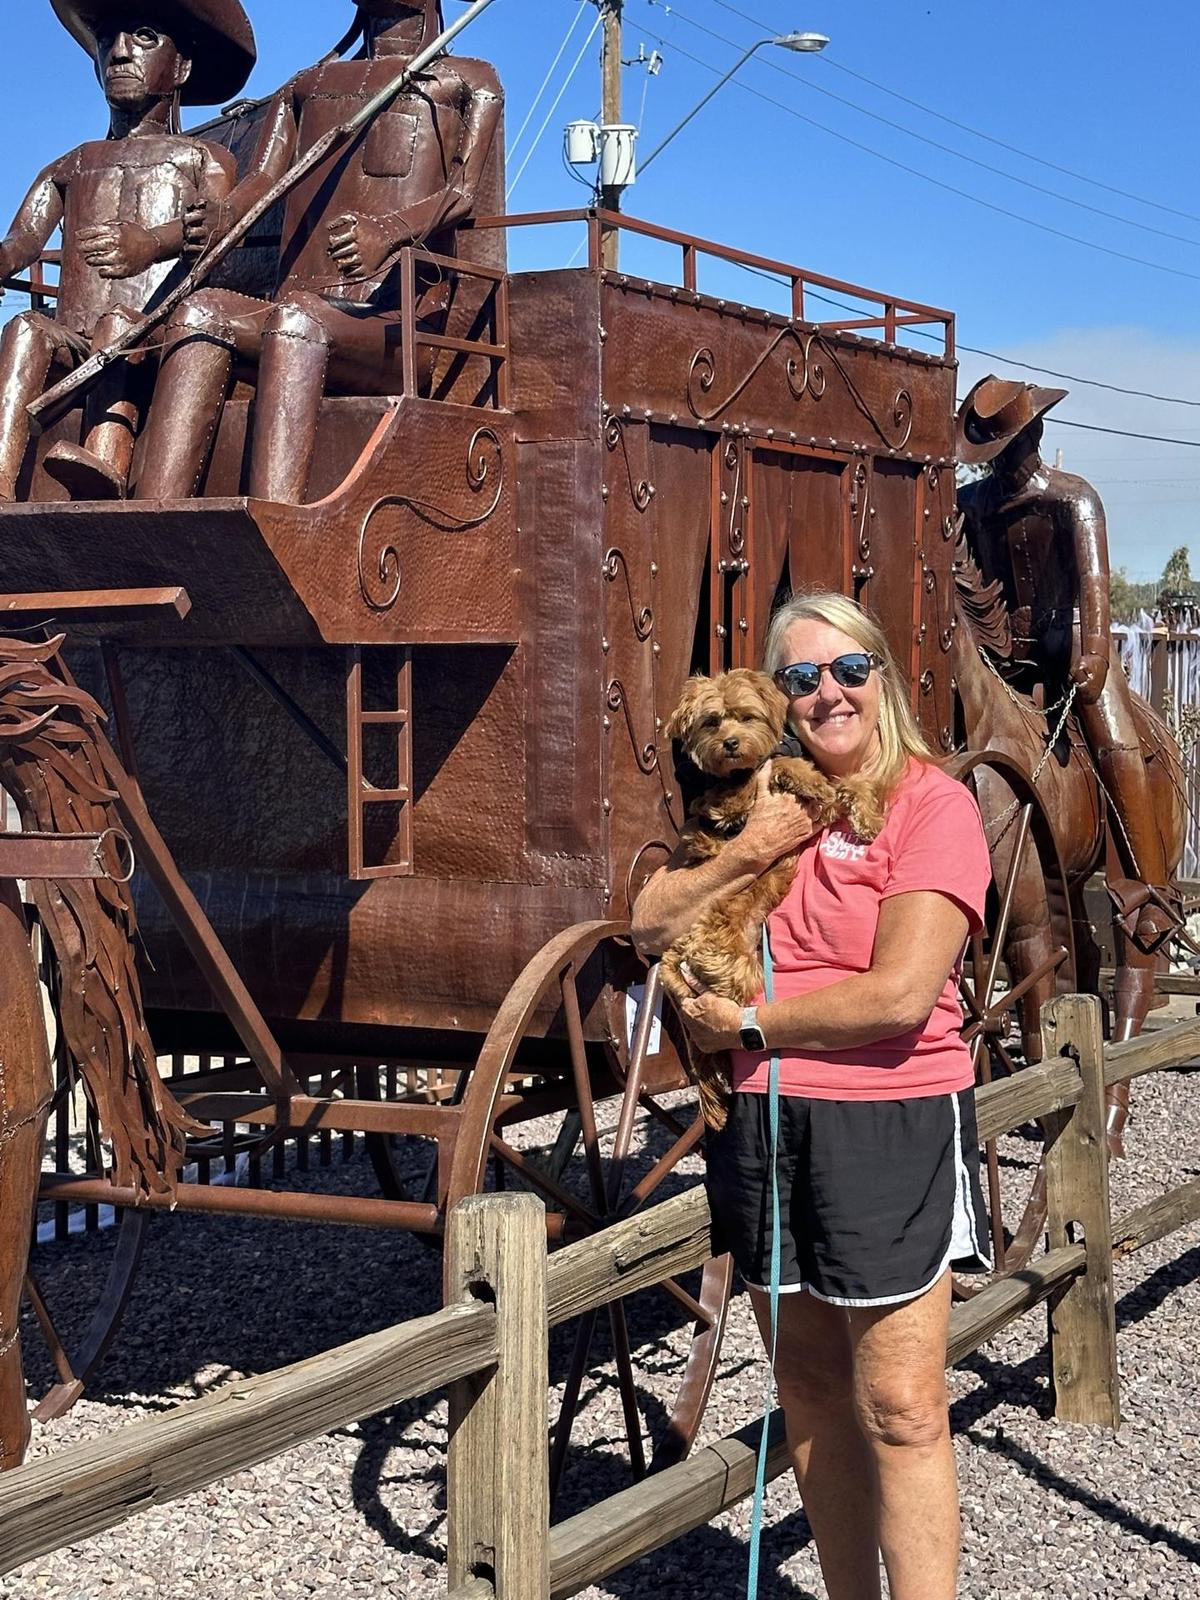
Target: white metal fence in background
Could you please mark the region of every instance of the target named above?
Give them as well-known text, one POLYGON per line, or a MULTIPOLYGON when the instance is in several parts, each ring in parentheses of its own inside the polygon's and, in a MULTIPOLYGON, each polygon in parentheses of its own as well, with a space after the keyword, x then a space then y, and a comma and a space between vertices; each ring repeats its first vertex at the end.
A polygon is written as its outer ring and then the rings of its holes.
POLYGON ((1163 713, 1179 739, 1187 774, 1188 829, 1179 877, 1190 880, 1200 879, 1200 664, 1200 623, 1168 625, 1143 612, 1136 623, 1115 625, 1113 631, 1123 665, 1133 689, 1163 713))

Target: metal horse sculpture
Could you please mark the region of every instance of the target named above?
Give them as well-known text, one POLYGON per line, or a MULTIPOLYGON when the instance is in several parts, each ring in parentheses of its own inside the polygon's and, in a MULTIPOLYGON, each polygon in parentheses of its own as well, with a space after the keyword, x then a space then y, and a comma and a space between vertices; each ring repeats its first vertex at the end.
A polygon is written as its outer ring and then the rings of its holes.
MULTIPOLYGON (((998 583, 986 584, 961 533, 955 556, 956 624, 952 660, 964 725, 971 750, 996 752, 1015 764, 1016 774, 983 762, 973 777, 1000 884, 1006 882, 1018 856, 1005 953, 1013 985, 1033 979, 1020 1004, 1026 1057, 1040 1060, 1039 1010, 1055 992, 1061 967, 1081 991, 1096 990, 1100 960, 1083 902, 1083 886, 1094 872, 1112 865, 1112 810, 1081 732, 1070 713, 1069 695, 1056 706, 1042 707, 1003 680, 999 668, 1009 650, 1008 616, 998 583), (1048 821, 1060 873, 1050 872, 1037 850, 1023 849, 1023 833, 1014 824, 1020 800, 1014 802, 1014 784, 1018 794, 1035 797, 1048 821)), ((1186 821, 1186 782, 1179 748, 1165 723, 1147 702, 1134 694, 1134 715, 1149 778, 1164 858, 1175 871, 1182 856, 1186 821)), ((1139 1033, 1153 997, 1153 974, 1158 956, 1131 939, 1115 906, 1113 926, 1117 959, 1113 1038, 1127 1039, 1139 1033)), ((1121 1155, 1120 1129, 1128 1103, 1128 1084, 1110 1092, 1110 1144, 1121 1155)))

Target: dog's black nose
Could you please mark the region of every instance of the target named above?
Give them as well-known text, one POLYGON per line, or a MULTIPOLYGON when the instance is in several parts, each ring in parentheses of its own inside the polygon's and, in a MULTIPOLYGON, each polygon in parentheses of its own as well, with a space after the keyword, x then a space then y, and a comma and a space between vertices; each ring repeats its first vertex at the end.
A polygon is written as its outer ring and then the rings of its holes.
POLYGON ((724 748, 726 752, 732 755, 737 753, 739 746, 739 739, 735 736, 730 736, 724 740, 724 748))

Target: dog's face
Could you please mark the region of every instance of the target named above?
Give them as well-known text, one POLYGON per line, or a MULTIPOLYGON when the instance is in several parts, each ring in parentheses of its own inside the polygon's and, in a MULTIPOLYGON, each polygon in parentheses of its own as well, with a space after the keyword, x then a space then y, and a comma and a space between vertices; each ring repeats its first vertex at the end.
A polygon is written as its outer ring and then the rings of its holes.
POLYGON ((766 674, 746 669, 735 669, 714 678, 699 676, 688 679, 665 731, 669 738, 678 739, 695 765, 710 776, 721 777, 761 766, 773 753, 783 735, 788 700, 766 674))

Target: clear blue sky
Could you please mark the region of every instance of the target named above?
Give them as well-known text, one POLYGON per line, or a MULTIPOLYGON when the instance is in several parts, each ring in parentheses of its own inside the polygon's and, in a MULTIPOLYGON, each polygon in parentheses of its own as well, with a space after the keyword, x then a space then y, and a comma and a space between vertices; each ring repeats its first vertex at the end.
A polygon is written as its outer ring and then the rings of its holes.
MULTIPOLYGON (((766 47, 740 71, 626 197, 634 214, 957 311, 960 343, 1129 388, 1200 400, 1200 100, 1195 87, 1200 11, 1186 0, 1161 0, 1140 10, 1112 0, 936 0, 931 4, 892 0, 681 0, 680 6, 625 0, 626 57, 659 49, 665 65, 654 79, 636 65, 625 70, 625 110, 648 151, 757 37, 793 29, 819 29, 833 40, 823 57, 799 56, 766 47), (1111 255, 1028 225, 1021 217, 1105 247, 1111 255), (1070 171, 1057 171, 977 136, 979 132, 1070 171)), ((513 194, 510 209, 563 208, 587 199, 560 162, 563 123, 599 111, 599 34, 585 44, 596 11, 582 0, 497 0, 457 47, 495 61, 506 87, 511 178, 573 62, 584 54, 513 194), (575 29, 520 145, 511 145, 573 20, 575 29)), ((6 221, 40 165, 105 127, 105 108, 86 59, 61 28, 45 0, 25 0, 1 69, 0 130, 11 152, 0 177, 0 208, 6 221)), ((1200 451, 1051 426, 1046 441, 1100 488, 1108 508, 1113 559, 1135 575, 1155 575, 1174 544, 1192 543, 1200 566, 1200 451)), ((352 15, 350 0, 260 0, 251 6, 261 57, 249 91, 263 93, 331 46, 352 15)), ((1200 441, 1200 408, 1158 403, 1063 382, 1072 392, 1058 411, 1074 420, 1200 441)), ((566 263, 577 240, 568 233, 515 246, 512 265, 566 263)), ((963 387, 987 369, 1017 372, 963 351, 963 387)), ((742 278, 738 296, 774 304, 771 285, 742 278)), ((654 272, 653 255, 633 262, 654 272)))

